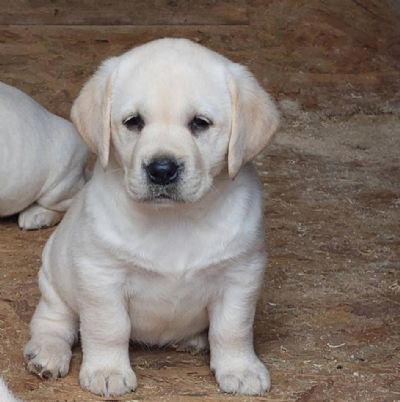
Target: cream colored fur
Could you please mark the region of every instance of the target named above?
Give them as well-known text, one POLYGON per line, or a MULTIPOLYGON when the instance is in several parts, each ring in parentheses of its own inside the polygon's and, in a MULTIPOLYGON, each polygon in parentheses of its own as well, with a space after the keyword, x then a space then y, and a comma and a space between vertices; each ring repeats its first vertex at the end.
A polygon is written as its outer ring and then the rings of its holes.
POLYGON ((42 296, 31 323, 31 338, 24 350, 29 369, 42 377, 64 376, 68 372, 72 345, 80 331, 83 356, 79 381, 83 388, 100 395, 120 395, 136 389, 137 379, 129 361, 129 339, 151 345, 173 345, 183 348, 201 349, 210 346, 211 365, 221 390, 232 393, 261 394, 271 387, 268 371, 253 350, 253 323, 257 298, 262 284, 266 257, 264 242, 262 188, 250 161, 270 140, 278 124, 278 114, 273 103, 248 70, 201 46, 184 39, 162 39, 139 47, 105 62, 83 88, 72 109, 72 118, 83 137, 99 157, 92 179, 74 200, 64 219, 49 240, 44 250, 39 282, 42 296), (173 190, 152 189, 146 176, 145 165, 157 155, 171 155, 184 166, 173 190), (195 115, 206 116, 213 124, 203 132, 191 133, 189 123, 195 115), (124 123, 129 117, 138 113, 144 117, 143 130, 129 130, 124 123))
POLYGON ((62 118, 50 113, 31 98, 17 89, 0 82, 0 119, 1 123, 0 140, 0 216, 6 216, 19 213, 18 224, 23 229, 35 229, 45 226, 51 226, 60 220, 64 211, 69 207, 72 198, 84 184, 84 167, 88 154, 88 150, 71 123, 62 118))

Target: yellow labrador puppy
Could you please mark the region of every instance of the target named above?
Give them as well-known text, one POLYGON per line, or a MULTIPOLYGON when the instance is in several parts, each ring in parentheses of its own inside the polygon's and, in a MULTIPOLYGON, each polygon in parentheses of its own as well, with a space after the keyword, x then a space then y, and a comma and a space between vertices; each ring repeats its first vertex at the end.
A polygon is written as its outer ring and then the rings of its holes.
POLYGON ((105 62, 83 88, 72 109, 72 118, 82 136, 98 155, 98 161, 91 181, 75 199, 64 219, 46 245, 39 279, 42 296, 31 323, 31 338, 24 351, 29 370, 44 378, 64 376, 68 373, 72 345, 80 330, 83 355, 80 376, 81 387, 99 395, 120 395, 135 389, 138 382, 130 363, 128 348, 130 339, 150 345, 177 345, 182 348, 198 350, 210 346, 211 367, 222 390, 230 393, 261 394, 271 387, 268 371, 256 355, 253 346, 253 320, 266 259, 263 237, 262 189, 254 169, 249 162, 267 145, 278 125, 278 114, 274 104, 247 69, 199 45, 185 39, 163 39, 146 44, 105 62))
POLYGON ((6 216, 19 213, 18 224, 23 229, 37 229, 44 226, 51 226, 60 220, 64 211, 69 207, 72 198, 84 184, 84 168, 89 151, 71 123, 49 112, 27 95, 15 88, 0 82, 0 216, 6 216))

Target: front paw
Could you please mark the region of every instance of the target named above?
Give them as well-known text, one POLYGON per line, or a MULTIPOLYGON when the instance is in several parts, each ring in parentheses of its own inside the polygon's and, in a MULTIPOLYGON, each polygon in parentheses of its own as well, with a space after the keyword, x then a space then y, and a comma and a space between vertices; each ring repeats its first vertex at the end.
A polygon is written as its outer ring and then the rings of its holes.
POLYGON ((215 373, 217 381, 221 390, 228 393, 250 395, 259 395, 263 394, 269 390, 271 385, 269 373, 268 371, 261 361, 255 356, 250 362, 246 359, 238 361, 227 361, 218 364, 218 368, 215 369, 215 373))
POLYGON ((43 339, 39 341, 31 339, 25 347, 24 350, 24 355, 28 370, 44 379, 63 377, 68 373, 70 360, 71 360, 71 349, 67 343, 60 341, 54 341, 43 339))
POLYGON ((82 368, 80 374, 80 383, 83 388, 95 394, 108 397, 111 396, 119 396, 134 391, 137 386, 137 382, 136 375, 130 367, 123 369, 116 367, 117 368, 92 369, 86 368, 82 368))

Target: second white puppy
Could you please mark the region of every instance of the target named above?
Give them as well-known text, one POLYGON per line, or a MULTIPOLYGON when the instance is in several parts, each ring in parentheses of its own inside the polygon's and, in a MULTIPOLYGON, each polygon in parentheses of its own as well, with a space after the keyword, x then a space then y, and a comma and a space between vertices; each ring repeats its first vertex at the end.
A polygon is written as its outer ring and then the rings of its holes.
POLYGON ((263 236, 262 188, 249 161, 267 145, 278 125, 278 114, 273 103, 248 70, 201 46, 182 39, 162 39, 134 49, 119 57, 107 60, 87 83, 73 105, 72 118, 84 138, 99 157, 92 180, 77 197, 64 219, 46 245, 39 279, 42 296, 31 323, 31 339, 24 349, 29 370, 45 378, 63 376, 68 372, 72 345, 80 329, 83 354, 80 376, 81 386, 97 394, 120 395, 136 388, 137 381, 129 360, 129 339, 155 346, 177 344, 182 348, 204 349, 210 342, 211 366, 221 389, 231 393, 260 394, 270 389, 269 372, 256 355, 253 346, 253 321, 266 258, 263 236))
POLYGON ((0 216, 7 216, 19 213, 18 224, 23 229, 34 229, 55 224, 61 219, 63 213, 69 206, 72 198, 84 184, 84 168, 89 151, 86 145, 80 138, 72 124, 64 119, 49 112, 27 95, 15 88, 0 82, 0 216))

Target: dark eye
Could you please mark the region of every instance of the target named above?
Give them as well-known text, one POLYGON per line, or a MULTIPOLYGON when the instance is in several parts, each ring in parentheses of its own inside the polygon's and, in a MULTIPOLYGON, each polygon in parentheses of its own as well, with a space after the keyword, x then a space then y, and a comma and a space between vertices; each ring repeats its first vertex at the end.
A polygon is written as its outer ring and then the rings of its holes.
POLYGON ((135 131, 141 131, 143 128, 145 124, 143 119, 140 114, 136 114, 127 118, 123 121, 123 123, 127 128, 128 130, 135 131))
POLYGON ((189 123, 189 128, 193 134, 206 130, 212 125, 212 121, 205 117, 201 116, 195 116, 189 123))

